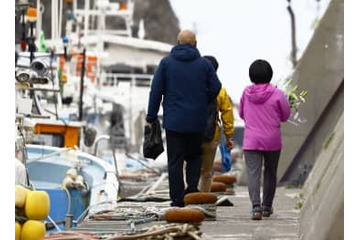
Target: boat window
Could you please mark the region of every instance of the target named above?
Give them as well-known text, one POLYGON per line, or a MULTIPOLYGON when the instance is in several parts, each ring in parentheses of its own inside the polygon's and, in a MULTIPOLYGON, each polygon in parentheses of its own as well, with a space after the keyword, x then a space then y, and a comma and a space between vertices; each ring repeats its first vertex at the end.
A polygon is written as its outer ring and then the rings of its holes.
POLYGON ((32 139, 31 144, 40 145, 45 145, 57 147, 63 147, 64 145, 64 138, 62 135, 58 134, 35 134, 37 135, 33 135, 32 139))

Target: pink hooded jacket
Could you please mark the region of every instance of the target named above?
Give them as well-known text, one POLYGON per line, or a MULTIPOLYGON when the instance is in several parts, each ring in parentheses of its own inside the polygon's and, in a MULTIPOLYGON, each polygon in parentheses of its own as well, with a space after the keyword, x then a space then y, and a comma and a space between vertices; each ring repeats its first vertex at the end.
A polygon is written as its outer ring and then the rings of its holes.
POLYGON ((257 84, 246 87, 243 93, 240 101, 239 112, 240 117, 244 120, 245 124, 243 147, 244 150, 255 150, 272 151, 279 150, 282 148, 281 131, 281 127, 280 123, 287 121, 290 115, 290 105, 283 91, 273 86, 269 83, 257 84))

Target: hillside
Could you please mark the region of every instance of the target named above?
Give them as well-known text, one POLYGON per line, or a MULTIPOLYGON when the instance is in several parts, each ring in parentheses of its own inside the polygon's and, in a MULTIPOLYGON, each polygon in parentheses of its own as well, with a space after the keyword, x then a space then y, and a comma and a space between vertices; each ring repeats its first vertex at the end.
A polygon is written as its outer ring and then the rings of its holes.
MULTIPOLYGON (((144 20, 145 30, 146 34, 144 39, 154 40, 172 44, 176 44, 176 40, 179 29, 179 22, 168 0, 135 0, 134 14, 133 17, 132 36, 137 38, 138 26, 141 18, 144 20)), ((43 20, 43 28, 45 36, 48 39, 51 35, 51 1, 42 1, 44 5, 43 20)), ((122 27, 124 24, 119 18, 114 17, 106 19, 107 27, 110 29, 122 27)), ((15 20, 15 42, 18 43, 20 42, 22 28, 20 23, 15 20)), ((65 31, 65 21, 67 14, 68 6, 64 0, 62 28, 62 35, 65 31)), ((79 7, 84 6, 84 0, 78 0, 79 7)), ((29 0, 28 3, 36 4, 36 0, 29 0)), ((92 8, 94 0, 90 0, 90 6, 92 8)), ((110 0, 110 2, 121 2, 121 0, 110 0)), ((17 3, 21 1, 16 1, 17 3)))

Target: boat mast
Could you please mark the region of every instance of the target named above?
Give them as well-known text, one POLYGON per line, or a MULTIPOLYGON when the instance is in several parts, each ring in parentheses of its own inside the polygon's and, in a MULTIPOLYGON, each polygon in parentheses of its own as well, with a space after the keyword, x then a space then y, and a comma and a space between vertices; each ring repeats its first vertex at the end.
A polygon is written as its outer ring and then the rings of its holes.
POLYGON ((38 19, 36 23, 36 38, 38 45, 40 41, 40 31, 42 27, 42 13, 41 4, 40 0, 37 0, 37 4, 36 4, 38 16, 38 19))
POLYGON ((79 106, 79 119, 77 119, 81 122, 82 121, 83 113, 83 94, 84 88, 83 90, 84 82, 85 73, 86 59, 86 48, 84 48, 82 53, 83 59, 81 70, 80 88, 79 106))

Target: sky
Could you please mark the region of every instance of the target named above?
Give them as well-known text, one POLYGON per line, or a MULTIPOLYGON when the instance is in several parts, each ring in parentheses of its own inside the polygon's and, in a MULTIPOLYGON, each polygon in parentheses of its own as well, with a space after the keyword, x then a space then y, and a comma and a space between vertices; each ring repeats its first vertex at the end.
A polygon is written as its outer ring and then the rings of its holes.
MULTIPOLYGON (((271 64, 274 72, 272 83, 276 84, 292 75, 292 64, 290 60, 291 44, 291 26, 290 16, 287 10, 288 2, 284 0, 228 0, 224 1, 208 0, 169 0, 179 20, 181 29, 190 29, 196 31, 198 49, 202 55, 214 55, 219 62, 218 77, 234 102, 238 102, 245 87, 251 84, 248 75, 248 69, 251 63, 257 59, 265 59, 271 64)), ((322 16, 330 0, 321 0, 318 4, 317 0, 292 0, 291 5, 295 14, 296 28, 296 36, 299 58, 306 47, 313 33, 313 24, 316 18, 322 16)))

